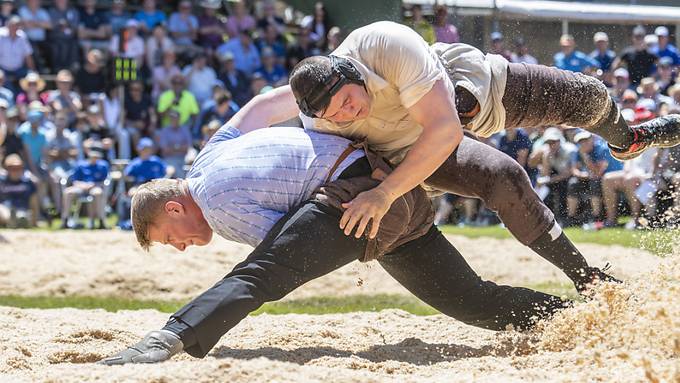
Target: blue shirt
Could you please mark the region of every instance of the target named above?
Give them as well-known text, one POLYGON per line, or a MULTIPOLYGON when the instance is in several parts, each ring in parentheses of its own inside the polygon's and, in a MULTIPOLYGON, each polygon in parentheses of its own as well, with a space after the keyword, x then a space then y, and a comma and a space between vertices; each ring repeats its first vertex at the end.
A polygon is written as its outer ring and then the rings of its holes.
MULTIPOLYGON (((606 161, 607 154, 608 150, 605 146, 599 145, 595 142, 593 146, 593 150, 589 153, 586 154, 593 163, 597 163, 602 161, 606 161)), ((589 171, 584 162, 579 151, 578 150, 573 153, 573 160, 578 169, 582 171, 589 171)))
POLYGON ((46 139, 47 130, 44 123, 38 128, 35 134, 32 131, 30 122, 27 121, 20 125, 17 131, 17 134, 29 152, 31 159, 36 166, 39 166, 42 160, 43 150, 47 144, 47 137, 46 139))
POLYGON ((599 63, 599 68, 604 71, 608 71, 610 69, 613 62, 616 57, 616 53, 611 50, 606 50, 603 55, 597 50, 595 50, 588 56, 599 63))
POLYGON ((145 10, 141 10, 134 14, 134 19, 144 23, 150 32, 156 25, 166 22, 166 15, 161 10, 157 10, 153 13, 149 14, 144 11, 145 10))
POLYGON ((559 68, 565 70, 569 70, 575 72, 582 72, 588 67, 600 68, 599 63, 595 60, 589 57, 585 53, 578 51, 573 51, 570 55, 566 56, 563 52, 559 52, 554 55, 554 65, 559 68))
POLYGON ((25 173, 19 180, 12 180, 5 176, 0 176, 0 203, 7 204, 16 209, 29 209, 31 196, 37 191, 37 187, 25 173))
POLYGON ((251 43, 247 52, 243 47, 239 38, 233 38, 228 41, 217 48, 217 52, 218 56, 222 56, 227 51, 232 53, 234 57, 234 63, 235 67, 250 76, 255 70, 261 66, 261 62, 259 52, 254 44, 251 43))
POLYGON ((673 61, 673 65, 680 65, 680 55, 676 47, 671 44, 667 44, 664 49, 659 49, 658 46, 651 50, 651 53, 656 54, 659 58, 666 57, 670 57, 673 61))
MULTIPOLYGON (((277 221, 290 209, 309 199, 314 190, 324 183, 332 167, 351 141, 342 137, 324 134, 291 127, 262 128, 243 135, 238 129, 225 125, 214 135, 198 155, 187 177, 189 191, 212 229, 225 239, 257 246, 277 221)), ((363 151, 355 150, 338 167, 331 179, 335 179, 345 168, 364 155, 363 151)))
POLYGON ((109 166, 106 161, 99 159, 93 164, 88 160, 84 160, 79 162, 70 178, 72 181, 91 182, 103 182, 108 177, 109 171, 109 166))
POLYGON ((149 181, 153 179, 162 178, 166 175, 166 165, 164 161, 157 156, 154 155, 143 161, 140 157, 133 159, 126 167, 123 174, 127 177, 134 177, 134 184, 140 184, 149 181))
POLYGON ((517 129, 517 135, 513 141, 509 141, 506 134, 502 134, 499 141, 498 148, 501 151, 516 160, 518 159, 518 152, 523 149, 531 151, 532 145, 531 141, 526 133, 521 129, 517 129))
MULTIPOLYGON (((190 14, 187 19, 183 19, 180 14, 176 12, 171 15, 168 21, 168 31, 172 33, 186 33, 192 30, 198 30, 199 25, 196 17, 190 14)), ((187 36, 174 38, 174 42, 178 45, 192 45, 193 43, 191 38, 187 36)))
POLYGON ((263 67, 260 67, 255 73, 261 74, 266 81, 267 81, 269 85, 274 85, 283 80, 287 77, 287 73, 285 69, 279 64, 275 64, 270 72, 263 67))

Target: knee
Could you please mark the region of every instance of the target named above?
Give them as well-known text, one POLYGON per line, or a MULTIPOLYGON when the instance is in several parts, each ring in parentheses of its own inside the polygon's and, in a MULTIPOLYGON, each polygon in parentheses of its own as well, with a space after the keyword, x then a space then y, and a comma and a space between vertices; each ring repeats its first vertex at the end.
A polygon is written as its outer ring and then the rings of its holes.
POLYGON ((529 193, 533 193, 530 181, 524 169, 515 161, 508 157, 507 160, 503 161, 495 174, 488 176, 488 184, 480 194, 485 203, 491 208, 495 210, 504 205, 521 201, 529 193))

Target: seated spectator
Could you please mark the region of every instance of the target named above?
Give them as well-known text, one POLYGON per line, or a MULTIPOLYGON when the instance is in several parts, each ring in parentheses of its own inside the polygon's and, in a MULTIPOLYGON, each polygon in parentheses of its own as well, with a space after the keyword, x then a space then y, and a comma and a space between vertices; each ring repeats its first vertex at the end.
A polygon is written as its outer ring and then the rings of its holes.
POLYGON ((609 40, 608 35, 604 32, 596 32, 593 37, 593 41, 595 45, 595 50, 590 53, 589 57, 594 60, 599 64, 599 68, 606 73, 612 69, 612 64, 616 58, 615 52, 609 49, 609 40))
POLYGON ((133 146, 137 145, 141 137, 151 137, 155 134, 158 121, 153 105, 149 97, 144 91, 144 86, 139 80, 128 84, 128 93, 125 99, 125 126, 132 140, 133 146))
POLYGON ((41 177, 44 173, 42 169, 43 153, 47 143, 46 134, 54 130, 53 125, 46 119, 43 107, 38 103, 33 102, 29 108, 27 115, 27 121, 20 125, 17 132, 27 150, 27 157, 25 163, 28 169, 36 176, 41 177))
MULTIPOLYGON (((182 75, 176 75, 171 79, 172 89, 165 91, 160 95, 158 103, 158 111, 161 115, 165 115, 169 110, 173 109, 179 112, 180 116, 180 125, 194 126, 196 117, 200 111, 199 106, 193 94, 186 89, 185 80, 182 75)), ((162 121, 162 125, 168 125, 169 121, 166 117, 162 121)))
POLYGON ((255 29, 256 25, 255 19, 249 13, 243 0, 238 0, 231 3, 233 7, 231 14, 227 19, 227 25, 226 23, 227 32, 230 38, 235 38, 240 32, 245 30, 250 31, 255 29))
POLYGON ((211 120, 208 124, 203 126, 202 133, 202 141, 200 146, 201 150, 208 142, 215 133, 221 128, 222 124, 217 120, 211 120))
POLYGON ((106 195, 104 183, 109 175, 109 166, 107 162, 102 159, 102 151, 93 146, 87 150, 87 159, 78 163, 69 179, 70 185, 64 191, 62 204, 63 208, 61 213, 62 223, 61 228, 65 229, 70 227, 68 220, 71 207, 76 198, 86 195, 92 196, 94 202, 89 210, 90 225, 90 229, 95 229, 95 219, 97 219, 99 224, 98 229, 105 229, 106 209, 106 195))
POLYGON ((170 110, 168 114, 170 124, 161 129, 158 135, 159 148, 162 156, 167 165, 173 166, 174 170, 173 177, 178 178, 184 178, 185 174, 184 167, 186 158, 188 151, 192 144, 192 139, 189 127, 185 125, 181 125, 179 122, 180 117, 178 112, 174 110, 170 110))
POLYGON ((122 57, 135 59, 139 68, 141 68, 144 62, 145 56, 145 44, 143 39, 138 34, 138 21, 130 19, 126 24, 125 33, 119 34, 112 36, 109 45, 109 52, 115 57, 122 57), (121 36, 123 36, 123 41, 121 41, 121 36))
POLYGON ((519 38, 515 39, 515 52, 511 56, 511 61, 514 63, 518 63, 539 64, 536 58, 529 54, 528 48, 523 38, 519 37, 519 38))
POLYGON ((110 32, 112 36, 120 33, 124 29, 127 24, 127 21, 133 17, 125 10, 125 0, 112 0, 110 10, 107 16, 110 26, 110 32))
POLYGON ((566 218, 564 214, 566 207, 567 185, 572 173, 572 164, 576 150, 573 144, 566 142, 560 129, 552 127, 545 130, 542 136, 535 142, 529 161, 529 167, 539 167, 540 175, 537 180, 537 189, 538 193, 555 215, 558 221, 565 223, 566 218))
POLYGON ((269 86, 276 87, 284 85, 288 82, 288 75, 284 67, 277 62, 275 55, 271 48, 265 47, 262 52, 261 60, 263 65, 255 71, 255 73, 261 75, 267 82, 269 86))
MULTIPOLYGON (((422 5, 416 4, 411 7, 411 17, 407 23, 407 25, 413 29, 430 45, 436 42, 436 38, 435 31, 431 23, 423 17, 422 10, 422 5)), ((316 40, 313 36, 312 39, 316 41, 316 40)))
POLYGON ((575 50, 576 45, 573 35, 565 34, 560 37, 560 44, 561 52, 556 53, 554 56, 553 65, 561 69, 576 72, 590 73, 590 70, 595 69, 599 69, 599 62, 591 58, 581 51, 575 50))
POLYGON ((244 72, 248 75, 252 75, 252 73, 261 66, 260 55, 252 40, 250 30, 241 30, 239 33, 238 38, 233 38, 223 44, 218 48, 217 53, 218 55, 223 56, 228 52, 232 53, 236 68, 244 72))
POLYGON ((434 29, 436 38, 436 42, 449 43, 459 43, 460 41, 458 29, 448 21, 448 8, 444 5, 436 5, 435 10, 434 29))
POLYGON ((490 37, 491 41, 491 48, 489 49, 489 53, 496 54, 503 56, 506 60, 511 61, 512 59, 512 54, 509 50, 505 48, 504 41, 504 35, 500 32, 496 31, 491 33, 490 37))
POLYGON ((3 72, 0 68, 0 99, 6 100, 8 107, 13 107, 15 103, 15 99, 13 91, 5 87, 5 76, 4 71, 3 72))
POLYGON ((166 20, 166 16, 165 13, 157 9, 156 8, 156 0, 143 0, 143 9, 134 14, 134 19, 140 22, 139 27, 143 35, 148 35, 158 25, 164 24, 166 20))
POLYGON ((54 7, 49 10, 52 28, 48 36, 51 50, 51 59, 50 61, 53 71, 65 69, 75 69, 79 60, 78 30, 80 23, 80 17, 78 12, 75 8, 69 7, 69 0, 54 0, 54 7))
POLYGON ((154 144, 152 138, 144 137, 139 142, 136 147, 139 156, 135 158, 124 168, 124 175, 133 186, 137 186, 154 179, 165 177, 167 165, 164 161, 154 154, 154 144))
POLYGON ((218 79, 224 84, 226 89, 231 93, 235 103, 239 106, 245 105, 252 97, 250 85, 250 79, 246 73, 237 69, 234 62, 234 55, 228 51, 221 56, 222 67, 218 79))
POLYGON ((669 113, 678 113, 680 110, 680 84, 675 84, 668 89, 668 96, 673 100, 671 104, 669 106, 669 113))
MULTIPOLYGON (((327 35, 327 42, 328 40, 327 49, 325 55, 331 54, 342 42, 343 40, 342 32, 340 28, 334 25, 329 31, 327 35)), ((285 65, 285 56, 283 64, 285 65)))
POLYGON ((198 36, 198 27, 199 27, 197 18, 191 14, 192 9, 192 5, 191 1, 185 0, 179 1, 178 11, 172 14, 171 15, 168 21, 168 30, 175 44, 180 48, 192 47, 198 36))
POLYGON ((217 10, 221 8, 221 0, 201 0, 200 5, 203 9, 203 14, 198 17, 198 23, 199 27, 198 34, 198 39, 200 46, 207 50, 208 57, 212 57, 216 49, 223 43, 224 37, 227 33, 226 24, 226 18, 223 17, 217 14, 217 10))
POLYGON ((664 57, 660 59, 655 77, 656 82, 662 95, 668 96, 668 89, 676 83, 676 79, 673 70, 673 66, 672 59, 668 57, 664 57))
POLYGON ((212 97, 212 89, 217 80, 217 76, 215 72, 211 67, 207 65, 207 57, 203 54, 198 54, 192 59, 192 64, 185 67, 182 73, 187 82, 187 88, 194 96, 199 105, 212 97))
POLYGON ((98 105, 94 104, 88 108, 84 118, 78 122, 78 130, 80 133, 84 152, 87 153, 93 150, 98 150, 102 152, 101 158, 107 159, 112 159, 113 151, 115 143, 115 138, 114 131, 107 126, 100 109, 98 105))
POLYGON ((264 0, 262 7, 262 16, 257 21, 257 28, 261 31, 266 31, 269 26, 273 26, 274 30, 276 31, 277 35, 282 35, 285 31, 286 27, 285 22, 282 18, 277 15, 276 14, 275 0, 264 0))
POLYGON ((527 133, 522 129, 508 129, 501 132, 498 143, 497 148, 498 149, 515 160, 531 175, 531 170, 528 166, 528 159, 529 153, 532 147, 532 144, 527 133))
POLYGON ((22 227, 24 228, 36 226, 37 222, 38 201, 36 193, 37 189, 35 182, 24 172, 24 164, 21 158, 16 154, 11 154, 5 158, 4 165, 7 174, 0 176, 0 225, 12 228, 22 227))
POLYGON ((24 162, 28 157, 28 155, 22 140, 17 131, 17 127, 19 123, 19 119, 18 110, 15 108, 8 108, 4 113, 4 121, 0 121, 0 130, 4 135, 4 140, 0 146, 0 158, 4 158, 12 154, 16 154, 20 156, 24 162))
POLYGON ((285 65, 286 48, 279 35, 274 25, 270 24, 266 28, 263 32, 261 38, 256 41, 256 45, 261 55, 264 51, 266 47, 267 48, 272 51, 275 57, 278 64, 285 65))
POLYGON ((625 91, 629 89, 630 86, 629 73, 625 68, 618 68, 613 72, 614 78, 613 89, 610 90, 611 95, 617 103, 621 103, 625 91))
POLYGON ((45 82, 36 72, 29 72, 19 83, 22 91, 16 97, 16 105, 18 109, 20 118, 22 121, 26 121, 26 116, 28 105, 34 102, 38 102, 45 106, 47 105, 47 101, 49 96, 47 92, 43 92, 46 86, 45 82))
POLYGON ((53 200, 57 211, 61 213, 61 204, 62 200, 60 183, 62 179, 66 179, 75 167, 78 154, 77 137, 72 133, 66 129, 68 122, 68 118, 65 112, 61 112, 56 114, 54 122, 56 128, 54 133, 47 136, 46 151, 45 155, 48 174, 49 186, 53 200))
POLYGON ((305 29, 301 29, 298 34, 296 41, 291 45, 289 47, 286 54, 286 69, 290 71, 302 60, 305 58, 322 54, 321 52, 311 40, 309 36, 310 34, 309 30, 305 29))
POLYGON ((21 28, 21 19, 17 16, 12 16, 7 23, 7 27, 0 27, 0 69, 3 70, 9 86, 13 87, 19 79, 25 76, 29 70, 35 70, 35 66, 33 60, 33 50, 29 40, 24 32, 21 28))
POLYGON ((644 77, 648 77, 654 72, 656 63, 659 57, 654 54, 649 52, 644 41, 646 31, 643 26, 637 26, 633 29, 632 36, 632 45, 624 49, 621 54, 612 65, 615 69, 623 64, 629 72, 631 84, 637 86, 644 77))
POLYGON ((203 131, 209 123, 216 120, 220 123, 220 127, 224 124, 239 111, 239 107, 232 99, 231 93, 226 90, 218 90, 213 96, 214 102, 202 111, 200 121, 201 132, 203 131))
POLYGON ((76 75, 75 87, 82 96, 95 95, 99 97, 105 92, 107 85, 108 78, 105 69, 104 60, 102 52, 96 49, 94 49, 86 53, 85 64, 78 71, 76 75))
POLYGON ((47 65, 46 60, 50 53, 49 45, 47 42, 47 31, 52 28, 50 16, 45 9, 40 7, 40 0, 27 0, 23 6, 19 10, 18 14, 21 18, 22 22, 24 26, 24 30, 32 46, 34 52, 33 57, 36 69, 45 70, 47 65))
POLYGON ((108 46, 108 41, 111 35, 111 29, 107 15, 101 12, 96 9, 97 0, 84 0, 82 9, 79 16, 80 22, 78 29, 78 36, 82 49, 87 52, 92 49, 104 49, 108 46))
MULTIPOLYGON (((326 36, 331 27, 330 18, 323 2, 320 1, 315 3, 313 15, 305 16, 300 23, 301 27, 310 31, 310 38, 315 44, 318 49, 323 52, 327 49, 327 43, 326 36)), ((416 31, 421 34, 426 41, 430 44, 434 42, 434 30, 427 20, 422 19, 422 12, 420 12, 420 17, 417 17, 414 11, 413 26, 416 31), (421 28, 425 34, 421 33, 421 28), (424 32, 427 28, 429 32, 424 32)), ((416 8, 420 8, 420 5, 415 5, 416 8)))
POLYGON ((663 104, 672 104, 672 100, 670 97, 662 95, 660 92, 660 88, 656 81, 653 77, 646 77, 641 80, 640 84, 637 88, 637 91, 640 96, 638 101, 638 105, 643 99, 652 100, 655 108, 649 108, 650 110, 655 111, 663 104))
POLYGON ((14 8, 14 0, 4 0, 0 2, 0 27, 6 26, 10 18, 15 15, 14 8))
POLYGON ((575 135, 574 140, 578 147, 578 151, 574 154, 574 160, 572 164, 572 177, 569 181, 567 193, 567 209, 568 219, 573 225, 577 220, 577 214, 580 203, 585 199, 589 200, 591 207, 591 218, 589 222, 593 222, 600 217, 602 205, 602 187, 601 185, 602 177, 608 165, 606 158, 606 147, 595 144, 594 138, 590 132, 582 131, 575 135))
POLYGON ((47 100, 48 105, 56 112, 62 111, 66 112, 69 120, 69 126, 71 126, 75 123, 77 114, 82 110, 82 102, 79 94, 73 90, 73 86, 74 80, 73 76, 69 70, 64 69, 59 72, 56 77, 56 81, 57 89, 49 92, 47 100))
POLYGON ((258 95, 264 93, 272 88, 268 83, 261 73, 255 73, 251 79, 250 86, 250 90, 253 95, 258 95))
POLYGON ((634 90, 628 89, 625 92, 624 90, 621 100, 620 99, 622 109, 630 109, 634 111, 637 107, 637 105, 639 98, 637 94, 634 90))
POLYGON ((149 68, 155 68, 164 64, 164 59, 167 54, 172 54, 173 64, 174 65, 175 54, 174 49, 174 44, 171 38, 167 37, 167 31, 163 25, 157 25, 153 30, 152 35, 146 40, 146 63, 149 68))
POLYGON ((680 66, 680 55, 677 48, 669 42, 669 31, 667 27, 663 26, 660 26, 655 29, 655 34, 657 37, 658 44, 650 51, 654 54, 660 59, 666 57, 670 59, 672 66, 680 66))
POLYGON ((151 96, 154 101, 158 99, 161 93, 164 92, 172 88, 171 81, 176 75, 181 75, 181 70, 176 64, 176 58, 175 53, 171 50, 167 50, 163 52, 163 57, 162 64, 153 68, 152 75, 152 89, 151 96))

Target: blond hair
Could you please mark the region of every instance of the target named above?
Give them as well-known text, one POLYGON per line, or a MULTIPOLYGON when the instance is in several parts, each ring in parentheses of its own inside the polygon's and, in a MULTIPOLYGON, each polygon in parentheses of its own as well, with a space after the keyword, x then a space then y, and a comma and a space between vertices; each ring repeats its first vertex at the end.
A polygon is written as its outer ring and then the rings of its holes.
POLYGON ((155 179, 139 186, 132 197, 131 204, 131 218, 134 231, 137 239, 141 247, 147 252, 152 243, 149 237, 149 229, 163 210, 165 203, 171 200, 185 195, 184 187, 181 179, 155 179))

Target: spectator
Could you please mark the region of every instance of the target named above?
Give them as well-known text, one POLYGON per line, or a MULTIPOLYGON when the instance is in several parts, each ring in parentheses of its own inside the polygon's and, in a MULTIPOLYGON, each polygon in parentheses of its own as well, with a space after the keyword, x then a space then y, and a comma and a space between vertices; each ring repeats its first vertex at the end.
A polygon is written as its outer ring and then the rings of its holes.
POLYGON ((203 148, 208 142, 215 133, 221 128, 222 124, 217 120, 213 120, 203 127, 202 131, 203 139, 201 143, 200 148, 203 148))
MULTIPOLYGON (((432 25, 423 17, 421 4, 416 4, 411 7, 411 18, 407 24, 413 29, 430 45, 436 42, 436 38, 435 31, 432 25)), ((312 40, 314 40, 314 32, 312 29, 312 40)))
POLYGON ((51 60, 52 70, 57 71, 63 69, 72 69, 77 65, 79 56, 78 51, 79 47, 78 42, 78 28, 80 24, 79 14, 76 9, 69 7, 69 0, 54 0, 54 7, 49 10, 52 27, 49 37, 49 42, 51 50, 51 60))
POLYGON ((49 56, 50 50, 47 41, 47 32, 52 29, 51 19, 49 14, 45 9, 40 7, 40 0, 27 0, 24 6, 20 8, 18 13, 24 25, 24 30, 32 46, 34 52, 33 56, 33 60, 36 65, 37 69, 44 70, 48 64, 44 61, 49 56))
POLYGON ((447 6, 443 5, 436 5, 435 8, 435 12, 434 27, 436 38, 436 42, 449 43, 456 43, 460 42, 459 33, 457 28, 452 24, 448 22, 448 10, 447 6))
POLYGON ((262 65, 256 72, 264 78, 270 86, 276 87, 287 84, 288 79, 288 75, 283 66, 276 62, 276 58, 272 49, 266 46, 262 51, 261 59, 262 65))
POLYGON ((99 229, 106 229, 105 221, 106 215, 106 203, 105 182, 109 175, 109 166, 107 162, 102 159, 102 151, 94 147, 90 147, 87 153, 87 160, 79 162, 76 166, 73 173, 70 178, 71 186, 67 187, 64 191, 61 216, 62 220, 61 228, 64 229, 74 226, 69 225, 68 218, 73 201, 80 196, 88 195, 93 198, 93 205, 89 212, 90 224, 90 229, 95 229, 95 219, 98 219, 99 229))
POLYGON ((125 98, 125 126, 132 140, 133 146, 136 146, 142 137, 154 137, 157 124, 157 119, 154 107, 148 95, 144 91, 144 86, 139 80, 128 84, 128 93, 125 98))
POLYGON ((239 33, 238 38, 231 39, 219 47, 217 52, 221 57, 227 52, 231 52, 234 58, 236 68, 250 75, 261 66, 260 56, 258 51, 252 40, 251 34, 251 30, 241 30, 239 33))
POLYGON ((163 50, 163 56, 161 65, 155 66, 152 72, 152 91, 151 96, 153 100, 157 100, 161 93, 171 88, 171 79, 176 75, 181 74, 181 70, 176 64, 176 58, 175 53, 171 50, 163 50))
MULTIPOLYGON (((327 36, 328 44, 326 54, 330 54, 342 43, 343 39, 342 32, 340 28, 334 25, 329 31, 327 36)), ((283 64, 285 65, 285 54, 283 64)))
POLYGON ((650 52, 654 54, 660 59, 666 57, 671 58, 671 65, 676 66, 680 66, 680 57, 679 53, 677 49, 674 45, 669 42, 669 31, 667 27, 663 26, 660 26, 655 29, 655 35, 657 36, 658 40, 657 46, 653 48, 650 52))
POLYGON ((199 27, 197 18, 191 14, 192 9, 192 5, 191 1, 185 0, 179 1, 178 11, 171 15, 168 21, 168 30, 175 44, 180 48, 185 48, 192 47, 198 36, 198 27, 199 27))
POLYGON ((102 52, 96 49, 94 49, 87 52, 84 65, 78 70, 75 81, 75 87, 81 95, 95 95, 99 96, 103 95, 107 86, 107 74, 104 67, 104 58, 102 52))
POLYGON ((575 41, 572 35, 566 34, 561 36, 560 41, 561 52, 556 53, 554 56, 554 65, 559 68, 565 70, 569 70, 575 72, 580 72, 589 73, 589 69, 599 68, 599 63, 582 52, 575 50, 575 41))
POLYGON ((227 32, 226 23, 226 19, 217 15, 217 11, 221 6, 221 0, 201 0, 200 5, 203 9, 203 14, 197 18, 199 27, 198 33, 200 45, 205 49, 207 49, 208 54, 211 58, 216 49, 221 45, 227 32))
POLYGON ((16 154, 11 154, 5 158, 4 164, 7 174, 0 177, 0 225, 6 226, 11 228, 36 226, 37 218, 38 203, 36 194, 37 188, 34 182, 24 171, 24 164, 21 158, 16 154))
POLYGON ((285 21, 280 17, 276 15, 276 11, 275 4, 274 0, 264 0, 262 8, 262 17, 257 20, 257 28, 262 31, 266 31, 269 26, 273 26, 274 30, 276 31, 277 35, 282 35, 285 31, 285 21))
POLYGON ((134 19, 140 22, 139 26, 141 30, 143 35, 148 35, 157 25, 164 24, 166 20, 166 16, 164 12, 156 9, 156 0, 144 0, 143 5, 143 9, 134 14, 134 19))
POLYGON ((629 72, 624 68, 618 68, 613 72, 614 78, 614 86, 611 92, 612 97, 617 101, 615 102, 621 103, 624 92, 630 88, 629 72))
POLYGON ((154 179, 166 177, 166 163, 154 154, 154 144, 152 139, 144 136, 139 142, 136 147, 139 156, 135 158, 128 164, 124 170, 124 174, 134 186, 136 186, 154 179))
POLYGON ((622 64, 626 65, 632 85, 637 86, 644 77, 647 77, 655 71, 655 65, 658 58, 655 54, 648 52, 644 42, 645 32, 645 28, 641 26, 637 26, 633 29, 632 40, 632 45, 624 49, 621 55, 615 61, 612 65, 615 69, 622 64))
POLYGON ((269 24, 265 29, 262 37, 256 41, 256 45, 261 55, 263 51, 266 48, 270 49, 274 53, 277 63, 285 66, 286 47, 281 41, 280 36, 277 31, 273 24, 269 24))
POLYGON ((251 92, 254 96, 260 94, 264 93, 273 88, 268 84, 267 80, 263 77, 261 73, 256 73, 251 77, 250 88, 251 92))
POLYGON ((57 90, 50 91, 48 94, 47 102, 55 112, 63 111, 66 112, 69 120, 69 126, 73 126, 76 120, 77 115, 82 109, 82 102, 78 93, 73 90, 74 78, 69 70, 63 69, 57 74, 56 79, 57 90))
POLYGON ((250 31, 255 29, 256 25, 255 19, 249 14, 245 4, 242 0, 238 0, 232 3, 233 7, 232 14, 228 17, 226 26, 228 35, 229 35, 230 39, 238 36, 243 31, 250 31))
POLYGON ((0 69, 0 99, 2 99, 6 101, 8 105, 8 107, 10 107, 14 106, 15 102, 14 92, 11 90, 5 87, 5 76, 4 71, 0 69))
POLYGON ((109 45, 109 50, 112 55, 116 57, 122 57, 134 59, 137 62, 138 68, 141 68, 144 62, 145 54, 145 44, 143 39, 138 34, 138 28, 139 24, 136 20, 130 19, 127 23, 124 33, 112 36, 109 45), (121 35, 123 39, 121 42, 121 35))
POLYGON ((210 122, 214 121, 218 121, 222 127, 225 123, 239 111, 239 106, 232 100, 232 96, 230 92, 226 90, 218 90, 213 97, 214 102, 203 110, 201 114, 200 125, 202 133, 206 129, 210 122))
MULTIPOLYGON (((178 111, 180 115, 180 125, 194 126, 196 117, 200 110, 196 99, 190 91, 186 90, 185 80, 182 75, 176 75, 171 80, 172 89, 165 91, 160 95, 158 103, 158 112, 164 116, 171 108, 178 111)), ((166 118, 162 120, 162 125, 168 125, 170 121, 166 118)))
POLYGON ((572 165, 574 154, 576 150, 572 144, 565 141, 562 132, 559 128, 551 127, 546 129, 542 136, 534 145, 529 161, 529 166, 534 167, 539 167, 540 175, 537 180, 537 191, 546 204, 555 214, 558 220, 565 223, 566 199, 568 186, 568 182, 572 173, 572 165))
POLYGON ((4 124, 4 128, 0 126, 0 130, 4 131, 5 136, 4 141, 0 147, 1 150, 0 157, 4 158, 12 154, 17 154, 23 159, 24 163, 28 157, 26 149, 21 138, 18 134, 17 129, 19 122, 19 116, 16 108, 9 108, 5 113, 5 121, 0 123, 0 124, 4 124))
POLYGON ((593 39, 595 46, 595 50, 590 53, 589 57, 594 60, 599 64, 599 68, 604 72, 610 71, 612 67, 612 64, 616 58, 615 52, 609 49, 609 40, 608 35, 604 32, 598 32, 594 34, 593 39))
POLYGON ((110 26, 110 32, 112 36, 120 34, 127 24, 127 21, 133 17, 125 9, 125 0, 112 0, 111 5, 110 11, 107 16, 110 26))
POLYGON ((252 96, 250 89, 250 81, 246 73, 237 69, 234 62, 234 55, 228 51, 221 57, 222 65, 222 69, 218 79, 224 84, 226 89, 230 92, 234 100, 238 106, 242 106, 246 104, 252 96))
POLYGON ((100 108, 96 105, 91 105, 87 110, 85 117, 78 122, 78 129, 81 135, 82 147, 85 153, 91 152, 93 150, 100 151, 103 155, 99 158, 110 159, 115 145, 115 138, 113 130, 107 126, 103 118, 100 108))
POLYGON ((169 110, 168 115, 170 123, 159 132, 158 139, 160 151, 166 163, 174 168, 173 177, 178 178, 184 178, 185 174, 184 167, 187 153, 192 144, 192 139, 189 127, 179 124, 180 117, 178 112, 174 110, 169 110))
POLYGON ((568 222, 574 225, 577 221, 577 214, 580 203, 585 199, 589 200, 591 208, 591 216, 589 224, 595 221, 601 216, 602 202, 602 189, 601 185, 602 177, 608 165, 606 158, 606 149, 604 146, 596 145, 594 138, 590 132, 582 131, 575 135, 574 140, 578 147, 578 151, 575 153, 572 168, 572 177, 569 182, 567 193, 567 206, 568 222))
POLYGON ((660 91, 663 95, 668 95, 668 88, 675 84, 676 80, 675 75, 673 72, 673 62, 671 58, 666 56, 659 59, 659 62, 657 72, 655 76, 656 82, 659 87, 660 91))
MULTIPOLYGON (((315 44, 320 51, 325 51, 327 48, 327 43, 326 36, 331 27, 329 16, 327 10, 322 2, 315 2, 314 15, 304 17, 301 23, 302 28, 310 30, 310 38, 315 44)), ((427 24, 432 32, 431 39, 434 43, 434 32, 431 25, 427 24)), ((420 22, 415 26, 419 27, 420 22)), ((430 43, 430 39, 425 39, 430 43)))
POLYGON ((656 81, 653 77, 646 77, 641 80, 640 84, 637 88, 637 91, 640 96, 638 102, 639 104, 641 100, 645 99, 653 101, 653 107, 647 108, 652 111, 656 111, 663 103, 668 105, 672 104, 672 100, 670 97, 660 94, 660 88, 656 81))
POLYGON ((19 82, 22 92, 16 96, 16 105, 19 111, 20 119, 25 122, 26 118, 27 106, 36 101, 46 106, 48 98, 48 92, 41 92, 45 89, 46 83, 36 72, 30 72, 23 78, 19 82))
POLYGON ((108 41, 111 35, 111 27, 107 15, 102 12, 97 11, 96 6, 98 0, 84 0, 82 9, 79 16, 80 22, 78 29, 78 39, 84 51, 88 51, 91 49, 104 49, 108 46, 108 41))
POLYGON ((532 147, 532 144, 527 133, 522 129, 509 129, 501 132, 497 148, 498 149, 515 160, 531 175, 528 165, 528 159, 529 153, 532 147))
POLYGON ((29 69, 34 70, 35 68, 32 56, 33 50, 29 41, 26 35, 20 27, 21 19, 17 16, 12 16, 8 21, 6 27, 0 28, 0 69, 4 71, 6 77, 9 82, 8 86, 13 87, 16 82, 27 74, 29 69))
POLYGON ((66 114, 62 112, 56 114, 54 121, 55 125, 55 132, 47 137, 46 150, 46 162, 52 198, 55 203, 57 212, 61 212, 61 204, 62 200, 60 183, 62 179, 67 179, 70 174, 75 167, 78 154, 77 137, 66 129, 68 122, 68 118, 66 114))
POLYGON ((183 70, 183 75, 186 80, 188 85, 188 89, 194 96, 199 105, 203 104, 207 100, 212 96, 212 89, 217 80, 217 76, 215 72, 211 67, 207 65, 207 60, 206 56, 202 54, 199 54, 194 57, 191 65, 186 66, 183 70))
POLYGON ((512 61, 512 53, 504 47, 504 40, 503 36, 501 32, 496 31, 491 33, 490 37, 491 41, 491 47, 489 53, 501 55, 502 56, 509 61, 512 61))
MULTIPOLYGON (((164 57, 168 52, 173 54, 173 66, 175 57, 173 41, 167 35, 166 28, 162 25, 157 25, 153 30, 152 36, 149 37, 146 42, 146 63, 148 67, 153 69, 163 64, 164 57)), ((167 81, 169 81, 168 77, 167 81)))
POLYGON ((41 178, 44 174, 41 166, 43 153, 47 143, 46 134, 53 130, 53 126, 45 119, 44 110, 41 104, 35 102, 30 105, 27 115, 27 121, 20 125, 16 133, 21 139, 26 149, 27 157, 25 163, 30 171, 36 176, 41 178))
POLYGON ((669 113, 677 113, 677 111, 680 111, 680 84, 676 84, 668 88, 668 95, 673 101, 669 109, 669 113))
POLYGON ((6 26, 9 20, 14 14, 14 0, 0 0, 0 27, 6 26))
POLYGON ((538 62, 536 58, 529 54, 528 48, 523 38, 520 37, 515 40, 515 53, 512 53, 511 57, 511 61, 515 63, 519 63, 538 64, 538 62))
POLYGON ((290 71, 302 60, 305 58, 321 54, 321 52, 311 41, 309 37, 309 30, 305 29, 301 29, 295 42, 288 49, 286 55, 286 69, 290 71))

